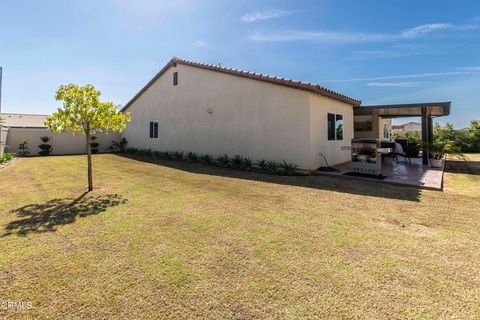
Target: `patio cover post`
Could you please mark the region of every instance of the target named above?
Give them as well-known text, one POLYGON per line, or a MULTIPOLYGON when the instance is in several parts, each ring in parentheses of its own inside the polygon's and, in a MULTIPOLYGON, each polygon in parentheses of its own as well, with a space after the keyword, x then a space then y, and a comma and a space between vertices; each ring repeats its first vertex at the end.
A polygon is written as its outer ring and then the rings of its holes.
POLYGON ((428 145, 430 140, 429 136, 430 130, 429 122, 431 121, 431 117, 427 117, 427 108, 422 106, 421 110, 421 114, 422 136, 422 159, 423 165, 428 165, 428 161, 429 147, 428 145))
POLYGON ((433 118, 434 117, 428 116, 428 140, 430 147, 433 143, 433 118))

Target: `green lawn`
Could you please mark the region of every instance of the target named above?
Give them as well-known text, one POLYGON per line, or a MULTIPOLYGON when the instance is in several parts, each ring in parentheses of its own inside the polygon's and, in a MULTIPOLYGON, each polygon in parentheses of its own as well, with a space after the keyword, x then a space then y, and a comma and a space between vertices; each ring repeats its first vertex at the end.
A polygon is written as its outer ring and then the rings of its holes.
POLYGON ((332 177, 277 177, 185 163, 165 162, 155 164, 113 155, 94 155, 94 192, 86 195, 86 160, 82 155, 19 159, 0 173, 0 301, 32 301, 33 309, 20 311, 0 309, 0 318, 154 318, 215 318, 219 319, 338 318, 373 319, 406 318, 479 318, 480 307, 480 156, 474 156, 469 164, 449 164, 449 171, 445 175, 445 192, 427 191, 332 177))

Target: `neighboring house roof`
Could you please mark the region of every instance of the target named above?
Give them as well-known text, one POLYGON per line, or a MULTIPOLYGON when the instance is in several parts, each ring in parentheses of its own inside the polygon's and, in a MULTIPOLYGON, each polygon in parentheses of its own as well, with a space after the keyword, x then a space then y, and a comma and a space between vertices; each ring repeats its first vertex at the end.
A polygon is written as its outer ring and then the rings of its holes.
POLYGON ((406 130, 407 126, 420 127, 421 127, 421 123, 415 122, 409 122, 407 123, 406 123, 398 125, 392 125, 392 130, 406 130))
POLYGON ((2 118, 6 121, 1 125, 5 127, 20 128, 45 128, 47 127, 44 123, 49 115, 31 114, 27 114, 5 113, 1 113, 0 116, 2 118))
POLYGON ((268 75, 219 66, 215 65, 196 62, 183 59, 177 57, 173 57, 137 94, 120 110, 123 112, 139 97, 159 78, 171 67, 180 64, 203 69, 242 77, 246 78, 289 87, 296 89, 308 91, 356 106, 360 105, 361 101, 347 96, 317 84, 310 83, 289 79, 276 77, 268 75))

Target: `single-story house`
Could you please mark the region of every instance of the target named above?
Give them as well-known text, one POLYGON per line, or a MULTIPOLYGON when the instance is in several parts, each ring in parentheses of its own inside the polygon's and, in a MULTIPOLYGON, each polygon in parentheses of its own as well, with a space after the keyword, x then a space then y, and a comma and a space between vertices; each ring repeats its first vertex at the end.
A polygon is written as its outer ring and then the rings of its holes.
MULTIPOLYGON (((77 154, 81 154, 85 153, 85 135, 81 134, 63 133, 57 133, 51 132, 45 124, 48 115, 42 114, 29 114, 7 113, 1 113, 0 117, 5 120, 2 126, 2 131, 1 138, 4 142, 5 146, 5 151, 10 152, 18 153, 19 149, 19 144, 25 139, 32 155, 38 155, 40 150, 38 146, 42 144, 41 137, 46 136, 50 137, 49 145, 52 145, 52 155, 77 154)), ((99 152, 106 152, 111 145, 111 140, 118 140, 121 134, 101 134, 97 135, 99 146, 99 152)))
POLYGON ((397 125, 393 125, 392 128, 393 131, 396 132, 400 133, 405 132, 413 132, 415 131, 420 133, 421 131, 421 123, 417 122, 408 122, 403 124, 397 125))
MULTIPOLYGON (((130 112, 132 119, 123 133, 130 147, 163 151, 180 151, 217 156, 225 154, 230 156, 239 155, 255 160, 260 159, 284 161, 296 164, 301 169, 313 170, 326 164, 333 165, 349 162, 351 158, 351 138, 391 139, 392 118, 403 117, 421 117, 424 128, 423 141, 432 141, 432 118, 450 114, 450 102, 362 106, 361 101, 317 84, 282 78, 215 65, 196 62, 174 57, 121 109, 130 112)), ((423 164, 428 163, 428 152, 424 152, 423 164)))
POLYGON ((124 132, 130 147, 159 150, 194 152, 216 156, 224 154, 232 156, 237 154, 255 160, 260 159, 284 161, 296 164, 299 168, 312 170, 324 164, 323 154, 331 165, 350 161, 350 151, 342 147, 349 146, 354 134, 353 119, 355 107, 360 106, 361 101, 315 84, 213 65, 172 58, 121 110, 131 112, 132 119, 124 132))

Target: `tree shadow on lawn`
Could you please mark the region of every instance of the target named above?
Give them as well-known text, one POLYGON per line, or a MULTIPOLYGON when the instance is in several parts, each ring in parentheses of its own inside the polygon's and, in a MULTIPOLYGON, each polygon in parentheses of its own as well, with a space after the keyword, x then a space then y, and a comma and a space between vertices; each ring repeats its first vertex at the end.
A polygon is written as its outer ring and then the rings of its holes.
POLYGON ((304 187, 359 195, 420 202, 421 191, 417 188, 400 186, 371 181, 366 181, 351 179, 345 177, 315 176, 279 176, 249 171, 245 171, 215 166, 210 166, 199 163, 193 163, 184 161, 164 160, 159 160, 148 157, 127 155, 125 154, 116 154, 116 155, 138 161, 156 164, 167 167, 188 172, 234 178, 286 185, 304 187))
POLYGON ((10 211, 10 213, 15 213, 20 219, 11 222, 6 225, 4 232, 3 237, 15 234, 22 236, 32 233, 54 232, 58 226, 74 223, 77 217, 85 217, 98 214, 107 210, 107 208, 117 206, 125 203, 128 201, 117 194, 112 194, 100 195, 96 197, 87 197, 88 191, 77 198, 52 199, 45 203, 37 204, 30 204, 10 211))

